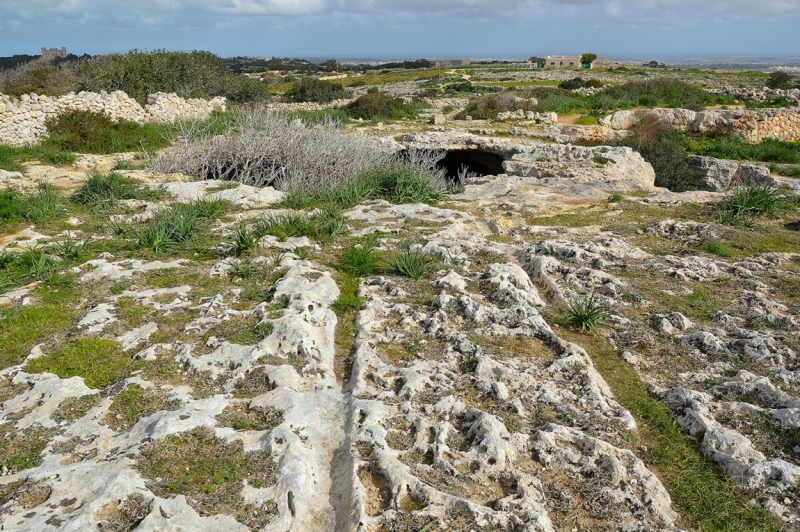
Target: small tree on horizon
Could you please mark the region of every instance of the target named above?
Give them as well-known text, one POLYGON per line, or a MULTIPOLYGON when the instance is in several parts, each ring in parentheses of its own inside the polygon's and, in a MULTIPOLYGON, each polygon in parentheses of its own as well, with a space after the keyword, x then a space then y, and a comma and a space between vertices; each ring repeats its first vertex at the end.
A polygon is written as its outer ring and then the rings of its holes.
POLYGON ((593 53, 585 53, 581 55, 580 63, 585 64, 590 64, 594 62, 597 58, 597 55, 593 53))
POLYGON ((546 61, 546 59, 542 57, 535 56, 531 56, 528 61, 531 63, 545 63, 546 61))

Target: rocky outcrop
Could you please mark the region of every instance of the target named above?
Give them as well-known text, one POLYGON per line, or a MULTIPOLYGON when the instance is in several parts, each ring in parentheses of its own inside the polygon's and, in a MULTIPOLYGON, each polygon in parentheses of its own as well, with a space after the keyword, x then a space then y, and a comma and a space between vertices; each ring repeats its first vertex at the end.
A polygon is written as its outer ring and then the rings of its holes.
POLYGON ((45 121, 71 110, 86 110, 106 114, 115 120, 129 120, 137 123, 154 122, 170 123, 178 120, 207 119, 215 109, 226 110, 226 98, 218 97, 210 100, 198 99, 184 99, 175 94, 157 93, 150 95, 145 108, 122 91, 104 92, 98 93, 88 92, 72 93, 57 97, 49 97, 45 95, 23 94, 18 101, 0 93, 0 145, 20 146, 39 142, 47 136, 45 121))
POLYGON ((704 133, 733 133, 752 143, 757 143, 769 138, 787 141, 800 141, 800 108, 780 108, 748 110, 741 109, 727 110, 710 110, 697 112, 684 109, 652 109, 632 111, 618 111, 597 121, 600 125, 619 130, 629 129, 646 117, 658 119, 666 128, 681 131, 704 133))
POLYGON ((700 189, 716 192, 722 192, 727 190, 733 185, 761 185, 773 183, 769 169, 763 166, 751 164, 730 160, 723 160, 710 157, 693 155, 688 158, 689 165, 696 177, 700 189))

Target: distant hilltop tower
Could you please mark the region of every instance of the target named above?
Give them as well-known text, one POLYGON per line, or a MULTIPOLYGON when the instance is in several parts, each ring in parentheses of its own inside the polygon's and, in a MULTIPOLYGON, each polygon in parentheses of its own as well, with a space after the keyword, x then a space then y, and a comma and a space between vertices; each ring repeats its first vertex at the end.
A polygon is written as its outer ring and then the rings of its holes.
POLYGON ((62 47, 61 49, 53 48, 49 49, 42 47, 41 50, 41 54, 43 58, 49 60, 66 57, 67 53, 66 47, 62 47))

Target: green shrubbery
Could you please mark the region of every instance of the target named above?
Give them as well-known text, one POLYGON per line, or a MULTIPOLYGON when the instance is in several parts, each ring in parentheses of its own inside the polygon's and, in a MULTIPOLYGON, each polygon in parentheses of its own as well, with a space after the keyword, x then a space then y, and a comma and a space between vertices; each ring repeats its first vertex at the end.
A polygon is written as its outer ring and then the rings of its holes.
POLYGON ((766 86, 772 89, 782 89, 784 90, 796 87, 800 87, 800 78, 791 75, 785 72, 778 71, 769 75, 765 83, 766 86))
POLYGON ((42 182, 38 185, 36 193, 30 194, 22 194, 8 189, 0 193, 0 224, 21 220, 25 220, 36 223, 40 223, 58 216, 64 212, 64 201, 54 188, 50 184, 42 182))
POLYGON ((757 161, 784 164, 800 164, 800 143, 767 139, 757 144, 750 144, 740 137, 735 135, 725 135, 713 137, 694 137, 683 134, 681 137, 688 153, 726 159, 757 161))
POLYGON ((237 75, 230 71, 222 59, 211 53, 203 51, 181 52, 157 50, 151 52, 132 50, 125 54, 110 54, 73 62, 54 63, 43 60, 32 61, 14 69, 3 71, 0 75, 0 92, 13 95, 31 92, 40 94, 59 95, 74 91, 105 91, 122 90, 144 105, 149 94, 157 92, 173 92, 183 97, 207 97, 222 96, 236 102, 259 100, 269 96, 268 87, 259 81, 237 75))
POLYGON ((337 99, 347 98, 347 92, 341 85, 333 83, 329 81, 310 77, 306 77, 299 82, 294 84, 290 90, 284 96, 291 101, 301 102, 327 103, 337 99))
POLYGON ((43 144, 60 150, 72 152, 104 154, 143 150, 151 150, 166 146, 166 142, 161 134, 161 129, 151 124, 141 125, 131 121, 123 120, 114 121, 106 114, 83 110, 73 110, 48 120, 45 124, 49 132, 49 136, 43 144))
POLYGON ((590 79, 586 80, 580 77, 576 77, 569 80, 565 80, 558 85, 559 89, 572 90, 582 88, 601 88, 605 85, 602 81, 594 79, 590 79))
POLYGON ((637 124, 631 136, 619 139, 612 144, 630 147, 639 153, 653 167, 655 174, 655 185, 677 192, 698 189, 698 183, 695 174, 691 171, 681 134, 671 132, 656 118, 648 117, 637 124))
POLYGON ((345 110, 350 117, 358 119, 370 120, 374 118, 395 119, 400 119, 407 118, 412 119, 417 116, 417 109, 411 104, 406 103, 403 99, 393 97, 387 93, 379 92, 371 92, 360 97, 345 107, 345 110))

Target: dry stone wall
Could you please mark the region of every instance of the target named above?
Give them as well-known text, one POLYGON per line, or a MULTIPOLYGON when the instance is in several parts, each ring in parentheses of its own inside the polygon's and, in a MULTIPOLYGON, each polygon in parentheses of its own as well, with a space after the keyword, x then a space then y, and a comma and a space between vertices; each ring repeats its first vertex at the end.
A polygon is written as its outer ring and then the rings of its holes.
POLYGON ((6 95, 0 94, 0 144, 18 146, 40 142, 47 137, 46 120, 72 110, 85 110, 105 113, 113 119, 123 119, 140 123, 150 122, 169 123, 181 119, 207 119, 215 109, 226 110, 226 98, 219 97, 208 100, 200 99, 185 99, 174 94, 156 93, 149 96, 147 104, 143 107, 135 100, 122 91, 104 92, 98 93, 88 92, 72 93, 57 97, 49 97, 45 95, 25 94, 15 101, 6 95))
POLYGON ((599 124, 616 130, 629 129, 645 117, 651 116, 657 118, 668 128, 683 131, 709 133, 733 133, 752 143, 758 143, 769 138, 787 141, 800 141, 800 107, 791 108, 775 108, 751 110, 738 109, 730 110, 710 110, 697 112, 684 109, 654 109, 634 111, 619 111, 599 120, 599 124))

